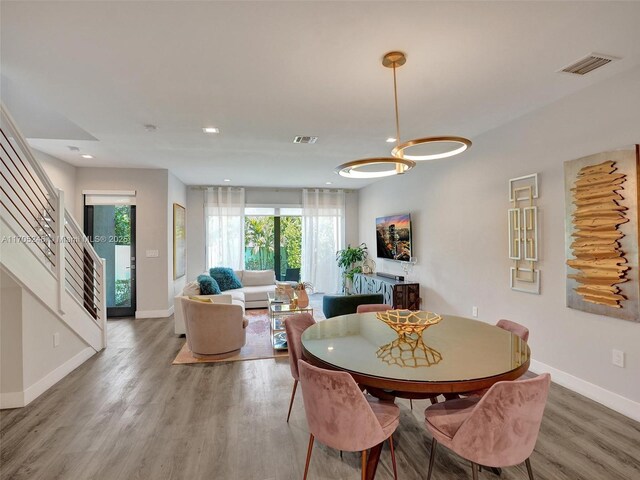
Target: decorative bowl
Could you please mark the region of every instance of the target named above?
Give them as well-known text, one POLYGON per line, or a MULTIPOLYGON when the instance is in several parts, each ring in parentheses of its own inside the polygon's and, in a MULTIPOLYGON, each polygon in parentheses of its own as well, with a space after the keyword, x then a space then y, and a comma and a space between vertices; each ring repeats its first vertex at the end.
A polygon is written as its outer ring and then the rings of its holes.
POLYGON ((421 334, 427 328, 438 323, 442 320, 441 316, 435 313, 426 311, 396 310, 389 310, 376 313, 376 317, 385 323, 400 335, 421 334))

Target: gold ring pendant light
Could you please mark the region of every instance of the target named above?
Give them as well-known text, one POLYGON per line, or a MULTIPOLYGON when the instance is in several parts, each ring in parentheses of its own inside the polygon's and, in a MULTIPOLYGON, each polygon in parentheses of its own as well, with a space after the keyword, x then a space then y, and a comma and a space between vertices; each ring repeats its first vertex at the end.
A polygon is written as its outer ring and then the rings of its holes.
POLYGON ((431 160, 450 157, 461 153, 471 146, 471 141, 465 138, 456 136, 440 136, 428 137, 411 140, 401 143, 400 136, 398 103, 396 69, 406 63, 406 55, 402 52, 393 51, 384 55, 382 65, 393 70, 395 118, 396 122, 396 145, 391 152, 392 158, 386 157, 371 158, 351 161, 338 166, 335 170, 339 175, 350 178, 376 178, 405 173, 416 165, 415 161, 431 160), (453 148, 435 153, 423 154, 410 154, 412 148, 437 143, 451 144, 453 148), (384 165, 389 164, 391 169, 379 170, 366 170, 363 168, 375 165, 384 165))

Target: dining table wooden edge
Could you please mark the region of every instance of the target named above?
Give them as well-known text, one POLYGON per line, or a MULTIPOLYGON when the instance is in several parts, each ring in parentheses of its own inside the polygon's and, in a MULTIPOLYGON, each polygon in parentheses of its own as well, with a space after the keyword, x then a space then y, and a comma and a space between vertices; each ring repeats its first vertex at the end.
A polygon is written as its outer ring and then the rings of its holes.
POLYGON ((500 381, 506 381, 518 379, 528 371, 530 364, 530 354, 524 363, 512 370, 496 375, 472 380, 420 382, 416 381, 407 381, 396 379, 391 379, 364 374, 338 367, 318 358, 308 351, 303 343, 303 358, 316 367, 332 370, 345 371, 349 373, 359 385, 369 387, 373 390, 378 389, 399 398, 416 399, 429 398, 439 394, 456 393, 460 394, 489 388, 494 384, 500 381))

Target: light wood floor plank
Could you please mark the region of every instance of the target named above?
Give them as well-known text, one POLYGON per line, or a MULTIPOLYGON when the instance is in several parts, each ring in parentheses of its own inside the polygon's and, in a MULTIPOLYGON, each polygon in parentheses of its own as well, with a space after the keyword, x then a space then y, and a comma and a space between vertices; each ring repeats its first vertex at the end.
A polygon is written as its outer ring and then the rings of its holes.
MULTIPOLYGON (((26 408, 0 411, 0 478, 15 480, 144 480, 151 479, 290 480, 302 478, 308 438, 301 393, 299 389, 289 425, 285 421, 292 381, 286 359, 174 366, 170 364, 185 340, 173 335, 172 319, 125 320, 109 321, 109 347, 87 362, 26 408)), ((531 459, 537 480, 640 480, 640 424, 557 385, 553 384, 537 447, 531 459)), ((424 479, 429 458, 430 437, 422 425, 427 401, 415 401, 412 412, 407 401, 401 400, 401 424, 395 436, 399 479, 424 479)), ((359 479, 360 453, 340 453, 316 443, 310 465, 310 479, 359 479)), ((470 479, 469 463, 440 446, 435 465, 433 480, 470 479)), ((382 480, 393 478, 389 450, 385 445, 377 477, 382 480)), ((503 469, 502 480, 527 479, 524 465, 503 469)), ((491 472, 481 472, 482 479, 498 479, 491 472)))

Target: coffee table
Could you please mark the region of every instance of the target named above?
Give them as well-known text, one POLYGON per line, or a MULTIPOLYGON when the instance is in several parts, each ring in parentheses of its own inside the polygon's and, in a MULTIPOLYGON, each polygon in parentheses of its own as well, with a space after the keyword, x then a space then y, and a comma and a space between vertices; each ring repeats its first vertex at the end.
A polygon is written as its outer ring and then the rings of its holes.
POLYGON ((310 313, 313 317, 313 308, 309 306, 302 308, 299 307, 293 308, 290 303, 278 301, 274 293, 270 292, 268 294, 268 306, 270 321, 270 327, 272 343, 274 350, 285 350, 288 348, 286 334, 284 326, 284 320, 286 316, 306 312, 310 313))

